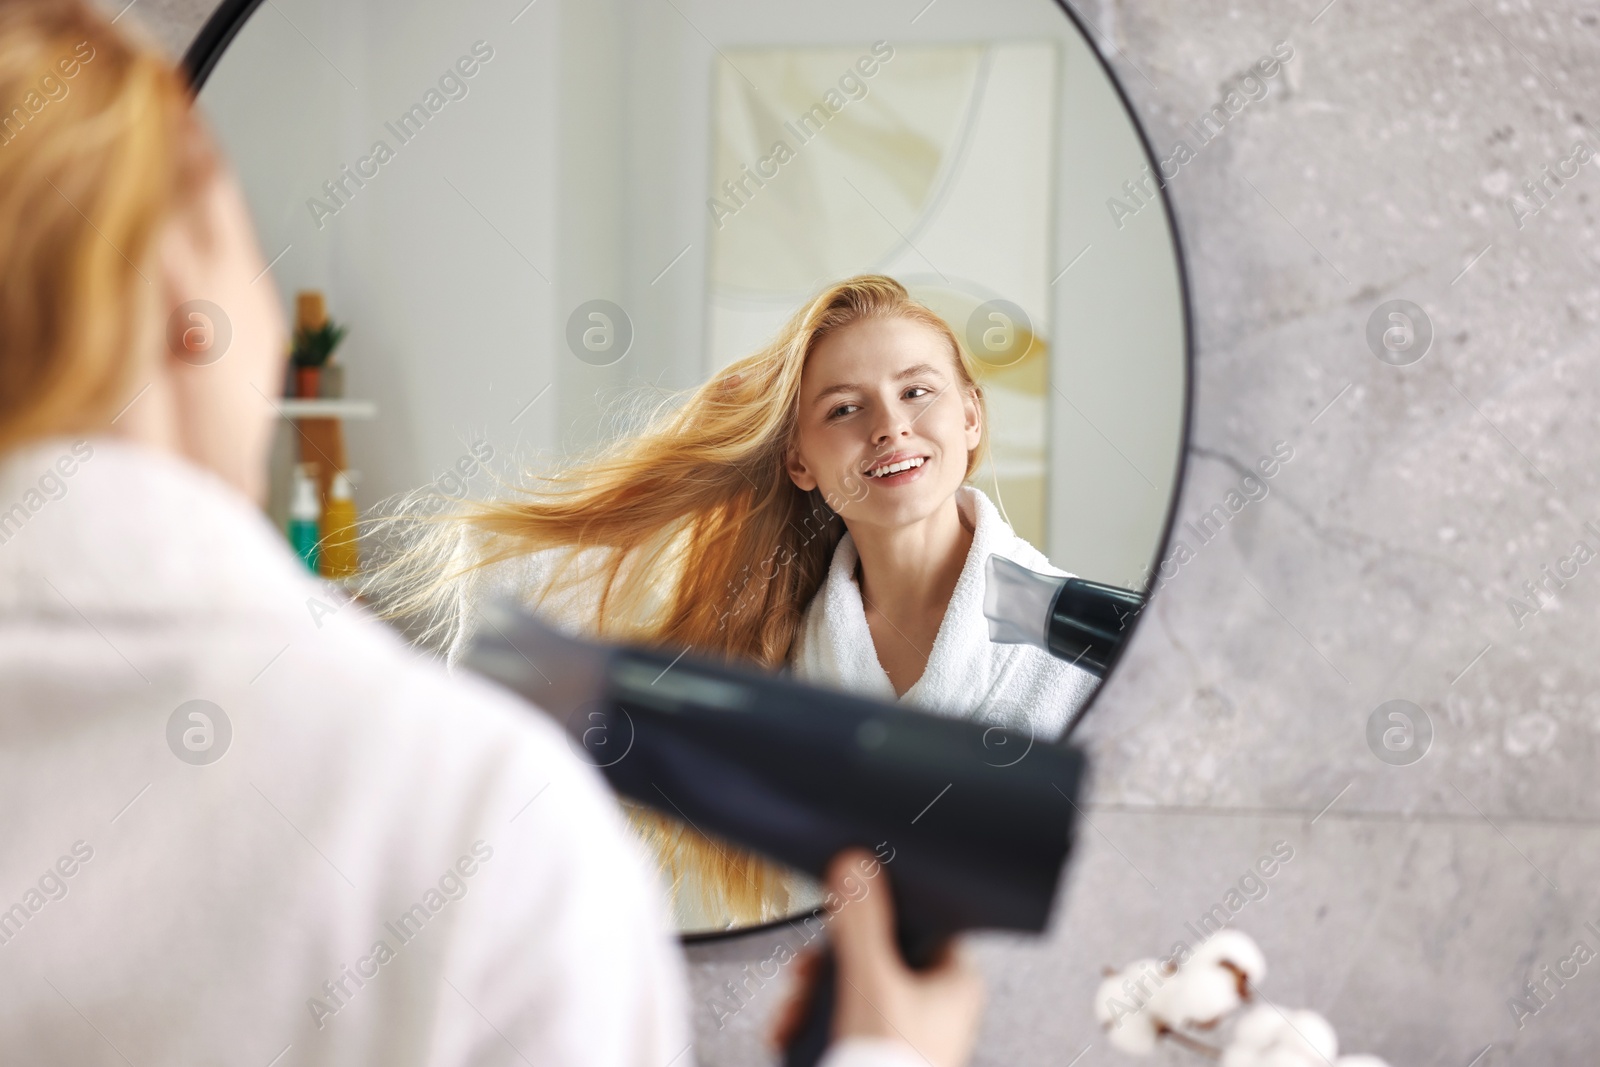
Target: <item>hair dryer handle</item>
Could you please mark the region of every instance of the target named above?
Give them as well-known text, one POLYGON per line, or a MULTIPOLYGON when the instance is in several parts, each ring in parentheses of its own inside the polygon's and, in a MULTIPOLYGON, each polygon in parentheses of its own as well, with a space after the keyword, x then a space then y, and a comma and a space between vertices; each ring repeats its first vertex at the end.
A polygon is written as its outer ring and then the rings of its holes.
MULTIPOLYGON (((820 950, 811 986, 804 994, 805 998, 794 1034, 785 1050, 784 1067, 816 1067, 830 1045, 839 981, 836 955, 831 945, 825 945, 820 950)), ((918 937, 901 928, 897 940, 901 957, 912 969, 922 969, 941 956, 948 939, 935 935, 918 937)))
POLYGON ((837 992, 837 960, 831 945, 821 948, 810 990, 805 991, 800 1020, 784 1054, 784 1067, 817 1067, 830 1042, 837 992))

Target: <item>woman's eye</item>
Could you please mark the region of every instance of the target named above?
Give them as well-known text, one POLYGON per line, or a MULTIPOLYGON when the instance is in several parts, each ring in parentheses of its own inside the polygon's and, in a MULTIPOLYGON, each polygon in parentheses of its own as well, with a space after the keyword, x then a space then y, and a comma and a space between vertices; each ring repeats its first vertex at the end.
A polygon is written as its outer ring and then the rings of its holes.
MULTIPOLYGON (((917 386, 919 387, 912 387, 907 390, 907 394, 915 392, 921 394, 925 394, 931 392, 928 388, 917 386)), ((912 399, 921 399, 920 395, 912 399)))
POLYGON ((833 410, 830 414, 829 418, 835 418, 839 417, 844 413, 846 408, 853 408, 857 405, 843 404, 833 410))

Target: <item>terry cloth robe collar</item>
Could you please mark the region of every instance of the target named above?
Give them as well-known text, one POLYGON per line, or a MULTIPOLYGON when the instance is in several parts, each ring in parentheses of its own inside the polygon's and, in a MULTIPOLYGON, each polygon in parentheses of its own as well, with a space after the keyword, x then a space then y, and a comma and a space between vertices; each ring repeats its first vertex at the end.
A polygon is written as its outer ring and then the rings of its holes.
POLYGON ((981 489, 964 485, 957 492, 957 506, 975 530, 972 543, 921 677, 900 698, 879 661, 855 575, 859 555, 849 532, 837 544, 826 578, 805 613, 790 660, 795 677, 888 701, 1033 732, 1036 737, 1054 740, 1089 699, 1098 681, 1090 674, 1032 646, 991 642, 983 609, 987 559, 992 552, 1043 573, 1066 577, 1071 574, 1051 565, 1047 557, 1015 533, 981 489))

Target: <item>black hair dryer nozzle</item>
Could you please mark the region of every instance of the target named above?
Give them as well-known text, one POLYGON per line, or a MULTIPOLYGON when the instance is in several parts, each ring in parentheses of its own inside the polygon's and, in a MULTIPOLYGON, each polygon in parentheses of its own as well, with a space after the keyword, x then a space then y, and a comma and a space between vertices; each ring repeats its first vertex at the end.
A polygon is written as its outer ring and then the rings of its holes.
POLYGON ((984 614, 988 617, 991 640, 1000 643, 1021 643, 1036 646, 1103 679, 1123 642, 1130 624, 1144 605, 1145 597, 1133 591, 1087 580, 1039 573, 1001 556, 992 554, 987 561, 984 614))

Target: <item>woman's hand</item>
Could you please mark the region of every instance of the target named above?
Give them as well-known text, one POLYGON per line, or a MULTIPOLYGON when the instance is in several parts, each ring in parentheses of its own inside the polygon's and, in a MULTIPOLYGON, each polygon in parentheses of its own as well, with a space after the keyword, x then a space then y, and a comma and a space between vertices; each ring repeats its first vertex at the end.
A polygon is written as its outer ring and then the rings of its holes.
MULTIPOLYGON (((906 965, 895 942, 893 905, 885 866, 860 895, 861 871, 878 865, 871 853, 858 849, 839 853, 828 868, 826 887, 845 903, 831 916, 829 934, 837 958, 838 978, 832 1037, 835 1042, 850 1037, 890 1039, 907 1043, 934 1067, 961 1067, 968 1061, 975 1042, 983 1004, 983 988, 980 976, 962 947, 954 944, 927 970, 912 970, 906 965)), ((779 1044, 786 1044, 812 986, 815 957, 809 953, 801 962, 796 989, 776 1028, 779 1044)))

